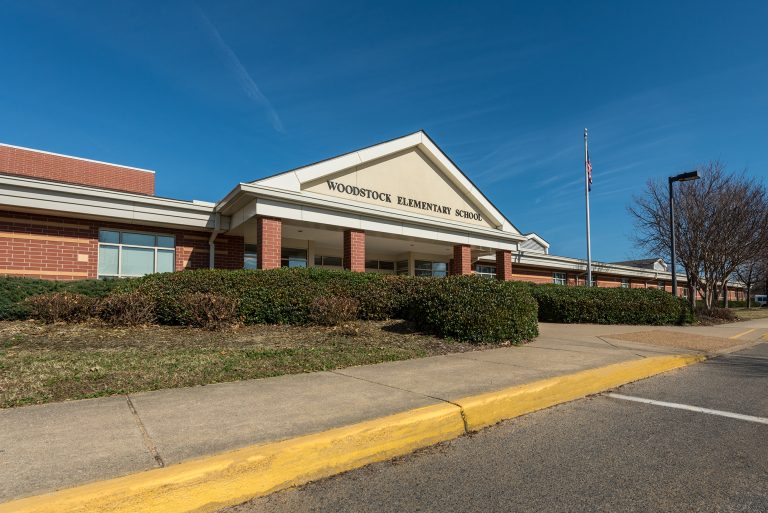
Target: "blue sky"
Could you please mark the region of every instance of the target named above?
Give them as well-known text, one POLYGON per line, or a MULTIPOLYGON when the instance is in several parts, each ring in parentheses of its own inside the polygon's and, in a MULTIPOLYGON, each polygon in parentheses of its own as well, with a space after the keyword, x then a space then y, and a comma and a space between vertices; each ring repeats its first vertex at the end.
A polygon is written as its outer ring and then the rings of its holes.
POLYGON ((649 178, 666 176, 708 160, 721 159, 732 169, 768 176, 768 2, 749 2, 381 2, 188 2, 184 1, 140 2, 0 0, 0 62, 0 142, 157 170, 157 194, 188 199, 218 200, 235 185, 424 128, 521 231, 535 231, 550 242, 552 253, 584 258, 583 163, 583 128, 588 126, 595 183, 592 196, 593 257, 607 261, 644 256, 631 247, 632 224, 625 207, 649 178))

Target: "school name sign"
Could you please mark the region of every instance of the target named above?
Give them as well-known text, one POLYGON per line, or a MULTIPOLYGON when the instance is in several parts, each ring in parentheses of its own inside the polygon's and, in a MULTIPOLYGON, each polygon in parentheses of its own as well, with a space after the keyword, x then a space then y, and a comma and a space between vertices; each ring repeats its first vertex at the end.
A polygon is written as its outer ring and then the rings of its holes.
POLYGON ((329 180, 327 182, 328 189, 334 192, 381 202, 406 207, 423 210, 427 212, 433 212, 449 216, 476 221, 483 221, 482 216, 477 212, 460 208, 453 208, 449 206, 390 193, 367 188, 358 187, 329 180))

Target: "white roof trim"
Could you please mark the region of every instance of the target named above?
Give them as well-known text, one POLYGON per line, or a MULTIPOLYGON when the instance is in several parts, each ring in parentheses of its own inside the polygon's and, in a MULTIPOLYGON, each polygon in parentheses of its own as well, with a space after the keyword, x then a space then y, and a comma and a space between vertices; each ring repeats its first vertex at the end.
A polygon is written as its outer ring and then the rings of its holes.
POLYGON ((143 172, 155 174, 155 171, 147 169, 124 165, 74 156, 46 151, 37 149, 0 143, 1 146, 28 151, 67 158, 77 160, 123 168, 143 172))
POLYGON ((253 185, 277 186, 300 192, 302 184, 319 180, 349 168, 357 166, 412 148, 417 148, 430 158, 454 185, 474 203, 478 206, 486 218, 503 231, 520 234, 514 226, 482 193, 429 137, 426 133, 420 131, 415 133, 316 163, 252 182, 253 185))
POLYGON ((549 249, 550 245, 547 241, 542 238, 535 233, 531 232, 532 233, 524 234, 527 239, 529 240, 533 240, 547 249, 549 249))
MULTIPOLYGON (((513 269, 515 264, 549 268, 555 271, 561 270, 565 271, 586 272, 586 261, 581 259, 545 254, 526 252, 512 254, 513 269)), ((667 271, 660 271, 593 261, 593 274, 608 274, 643 278, 649 280, 671 280, 671 273, 667 271)), ((678 281, 687 282, 687 277, 678 273, 678 281)), ((481 257, 482 260, 495 261, 495 256, 481 257)))
POLYGON ((214 205, 202 205, 187 201, 163 198, 152 196, 28 178, 15 176, 0 175, 0 205, 28 211, 44 210, 65 216, 69 214, 85 217, 114 220, 127 223, 145 223, 159 225, 173 225, 196 229, 206 229, 214 226, 214 205))

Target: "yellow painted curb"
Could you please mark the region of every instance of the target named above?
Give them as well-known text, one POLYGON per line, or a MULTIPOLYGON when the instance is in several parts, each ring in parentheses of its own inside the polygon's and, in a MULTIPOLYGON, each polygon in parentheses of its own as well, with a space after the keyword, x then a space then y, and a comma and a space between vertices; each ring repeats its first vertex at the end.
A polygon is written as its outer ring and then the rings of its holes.
POLYGON ((703 360, 705 356, 661 356, 626 362, 549 379, 463 399, 455 403, 429 406, 377 419, 283 441, 248 447, 157 469, 0 504, 0 513, 141 513, 158 512, 167 513, 210 512, 282 489, 409 453, 418 449, 456 438, 466 433, 511 418, 703 360))
POLYGON ((468 430, 473 431, 495 424, 503 420, 508 419, 606 390, 660 373, 704 360, 704 355, 681 355, 652 357, 620 363, 567 375, 546 379, 493 392, 460 399, 454 402, 462 408, 468 430))
POLYGON ((422 408, 349 426, 269 444, 249 447, 140 473, 1 504, 0 512, 33 513, 97 512, 102 513, 143 513, 209 512, 278 490, 412 452, 417 449, 458 437, 466 433, 459 408, 449 403, 422 408))

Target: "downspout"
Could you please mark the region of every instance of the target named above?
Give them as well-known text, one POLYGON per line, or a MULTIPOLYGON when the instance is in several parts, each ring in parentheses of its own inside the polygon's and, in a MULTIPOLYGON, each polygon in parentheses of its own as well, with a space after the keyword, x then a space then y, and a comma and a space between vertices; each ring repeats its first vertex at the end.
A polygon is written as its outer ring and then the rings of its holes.
POLYGON ((215 240, 217 236, 221 230, 221 213, 214 213, 214 227, 213 231, 210 236, 208 244, 209 244, 209 269, 215 269, 215 240))

